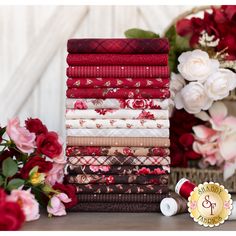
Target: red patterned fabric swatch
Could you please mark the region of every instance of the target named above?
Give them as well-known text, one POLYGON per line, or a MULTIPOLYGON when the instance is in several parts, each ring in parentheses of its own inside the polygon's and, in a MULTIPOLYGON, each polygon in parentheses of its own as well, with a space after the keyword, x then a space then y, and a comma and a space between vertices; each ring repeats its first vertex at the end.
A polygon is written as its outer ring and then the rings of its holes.
POLYGON ((66 149, 66 155, 69 156, 120 156, 168 156, 170 153, 169 148, 161 147, 106 147, 98 146, 100 147, 90 146, 83 146, 79 147, 71 146, 67 146, 66 149))
POLYGON ((169 49, 169 43, 166 38, 144 39, 124 39, 115 38, 111 39, 69 39, 67 45, 67 51, 70 53, 110 53, 131 54, 136 53, 134 54, 155 53, 168 53, 169 49))
POLYGON ((71 88, 66 91, 67 98, 123 98, 127 99, 128 98, 157 98, 162 99, 171 97, 170 96, 170 92, 168 88, 158 89, 141 89, 113 88, 100 88, 92 89, 94 88, 86 89, 71 88))
POLYGON ((67 76, 70 77, 76 78, 77 77, 111 77, 121 78, 132 77, 140 77, 155 78, 159 77, 164 78, 168 78, 170 77, 170 73, 169 68, 168 66, 69 66, 67 69, 67 76))
POLYGON ((168 54, 68 54, 67 58, 67 62, 69 66, 93 65, 97 66, 98 65, 163 65, 163 66, 168 64, 168 54))
POLYGON ((169 84, 170 82, 169 78, 139 78, 125 78, 121 79, 117 78, 68 78, 67 81, 67 87, 70 88, 169 88, 169 84))

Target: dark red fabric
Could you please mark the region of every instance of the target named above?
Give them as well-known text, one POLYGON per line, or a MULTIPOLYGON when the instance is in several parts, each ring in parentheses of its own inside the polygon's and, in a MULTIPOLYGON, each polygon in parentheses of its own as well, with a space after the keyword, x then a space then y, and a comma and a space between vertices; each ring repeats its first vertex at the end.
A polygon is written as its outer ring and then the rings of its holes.
POLYGON ((168 66, 73 66, 69 66, 67 69, 67 76, 75 78, 78 77, 114 77, 118 78, 135 77, 139 78, 142 77, 154 78, 158 77, 165 78, 169 78, 170 74, 168 66))
POLYGON ((111 38, 109 39, 69 39, 67 45, 67 49, 69 53, 115 53, 126 54, 124 53, 130 54, 134 53, 138 54, 149 53, 168 53, 169 49, 169 43, 166 38, 144 39, 128 39, 122 38, 111 38))
POLYGON ((100 88, 92 89, 94 88, 87 89, 69 88, 71 89, 67 89, 66 96, 67 94, 67 98, 157 98, 162 99, 171 97, 170 96, 170 92, 168 88, 158 89, 136 89, 116 88, 100 88))
POLYGON ((73 66, 80 65, 163 65, 163 66, 168 64, 168 54, 68 54, 67 59, 67 61, 68 65, 73 66))
POLYGON ((116 88, 168 88, 169 86, 169 82, 170 82, 169 78, 162 78, 164 79, 158 78, 121 78, 123 79, 115 78, 68 78, 67 83, 68 88, 107 88, 111 87, 116 88))

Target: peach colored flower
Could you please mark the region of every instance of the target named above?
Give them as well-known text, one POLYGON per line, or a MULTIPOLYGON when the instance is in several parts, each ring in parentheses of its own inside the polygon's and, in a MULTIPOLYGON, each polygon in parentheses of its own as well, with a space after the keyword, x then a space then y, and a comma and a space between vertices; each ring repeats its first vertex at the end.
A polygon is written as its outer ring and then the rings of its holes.
POLYGON ((53 196, 50 200, 48 204, 47 209, 48 213, 55 216, 61 216, 66 215, 65 206, 63 203, 67 203, 71 202, 71 199, 64 193, 60 193, 58 194, 53 196))
POLYGON ((46 176, 45 183, 50 185, 53 186, 56 182, 61 183, 63 182, 64 176, 64 169, 65 165, 63 164, 53 163, 53 167, 47 174, 46 172, 46 176))
POLYGON ((35 139, 36 137, 34 133, 30 133, 25 127, 21 127, 20 124, 19 118, 15 118, 8 120, 8 122, 6 130, 7 135, 13 140, 16 145, 18 149, 24 153, 30 154, 34 151, 35 145, 35 139))
POLYGON ((17 202, 21 207, 25 215, 26 219, 26 221, 31 221, 39 219, 40 215, 39 214, 39 204, 36 200, 33 194, 30 193, 31 189, 26 190, 16 189, 14 190, 12 190, 11 193, 7 198, 8 202, 9 201, 17 202))

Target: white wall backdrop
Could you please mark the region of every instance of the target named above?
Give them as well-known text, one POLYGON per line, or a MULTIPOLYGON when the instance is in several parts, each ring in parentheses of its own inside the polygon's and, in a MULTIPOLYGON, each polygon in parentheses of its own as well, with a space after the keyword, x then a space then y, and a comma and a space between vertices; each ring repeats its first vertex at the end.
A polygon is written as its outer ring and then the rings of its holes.
POLYGON ((64 135, 65 80, 66 81, 65 71, 66 69, 66 40, 72 37, 84 38, 95 37, 124 37, 123 32, 129 28, 138 27, 154 31, 161 34, 171 22, 173 18, 185 11, 192 8, 191 6, 79 6, 73 7, 51 6, 0 6, 0 13, 0 90, 0 124, 5 124, 8 118, 18 115, 22 121, 28 117, 38 117, 42 119, 50 129, 57 131, 64 135))

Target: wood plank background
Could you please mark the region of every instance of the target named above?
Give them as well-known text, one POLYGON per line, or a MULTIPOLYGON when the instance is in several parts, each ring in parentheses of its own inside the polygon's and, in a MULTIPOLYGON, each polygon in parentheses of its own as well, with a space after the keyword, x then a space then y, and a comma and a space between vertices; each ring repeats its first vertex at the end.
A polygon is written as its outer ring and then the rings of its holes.
POLYGON ((141 27, 161 34, 170 23, 172 19, 183 12, 192 8, 192 6, 73 6, 0 6, 0 28, 1 32, 0 41, 0 77, 1 81, 0 92, 0 124, 4 125, 7 119, 17 115, 22 121, 28 117, 39 117, 46 123, 49 129, 57 131, 64 136, 64 117, 65 97, 66 43, 67 39, 73 37, 83 38, 96 37, 124 37, 124 31, 133 27, 141 27))

